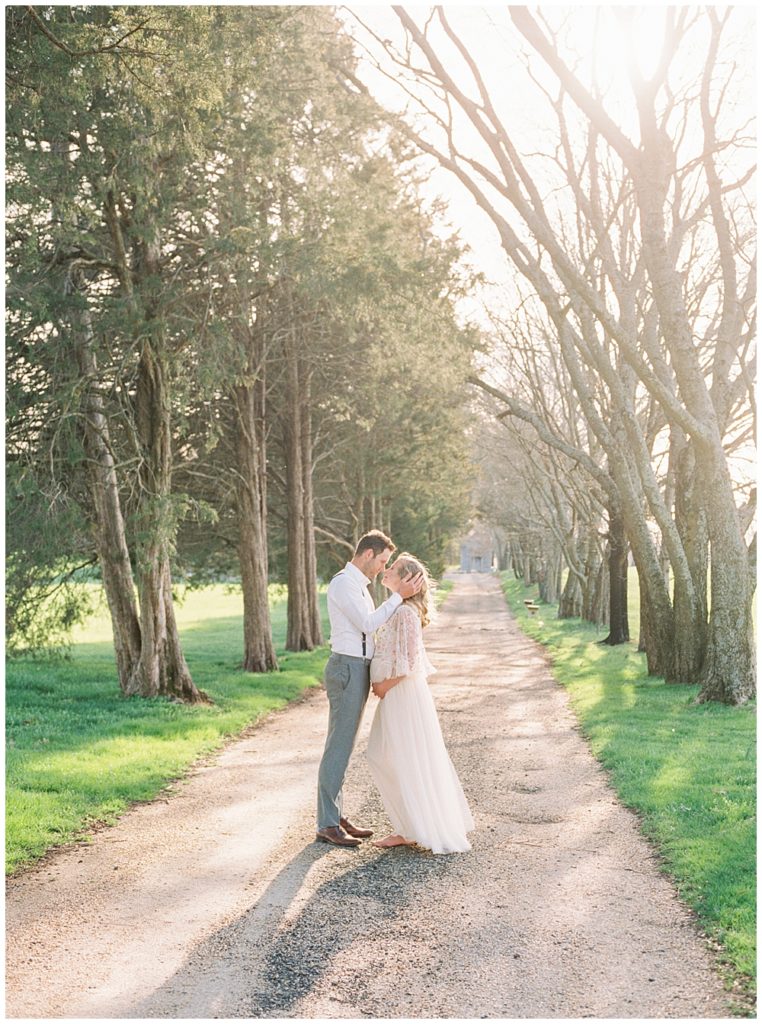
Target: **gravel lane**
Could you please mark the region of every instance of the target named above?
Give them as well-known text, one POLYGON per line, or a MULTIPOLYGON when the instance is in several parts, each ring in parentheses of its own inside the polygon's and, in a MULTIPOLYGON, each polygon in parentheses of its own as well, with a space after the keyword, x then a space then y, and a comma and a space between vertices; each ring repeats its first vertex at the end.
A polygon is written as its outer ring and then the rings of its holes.
MULTIPOLYGON (((7 905, 7 1017, 204 1018, 574 1018, 578 1017, 729 1018, 730 1001, 705 940, 663 873, 633 814, 620 805, 580 734, 563 689, 552 680, 542 650, 522 634, 509 615, 494 577, 459 576, 436 625, 427 630, 427 647, 439 670, 432 683, 445 737, 476 819, 472 853, 439 857, 412 848, 339 850, 313 842, 315 780, 328 712, 323 691, 276 715, 190 775, 171 798, 135 809, 87 846, 68 848, 8 883, 7 905)), ((344 790, 351 817, 384 833, 388 825, 368 775, 362 753, 376 701, 372 697, 344 790)))

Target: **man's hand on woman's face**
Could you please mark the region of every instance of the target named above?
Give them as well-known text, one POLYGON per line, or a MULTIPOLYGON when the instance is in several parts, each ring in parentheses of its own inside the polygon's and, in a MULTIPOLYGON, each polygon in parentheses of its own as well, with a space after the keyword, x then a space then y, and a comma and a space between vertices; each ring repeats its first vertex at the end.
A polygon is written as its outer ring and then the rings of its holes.
POLYGON ((417 574, 403 581, 400 585, 397 592, 404 600, 417 594, 421 589, 424 583, 424 577, 422 573, 417 574))

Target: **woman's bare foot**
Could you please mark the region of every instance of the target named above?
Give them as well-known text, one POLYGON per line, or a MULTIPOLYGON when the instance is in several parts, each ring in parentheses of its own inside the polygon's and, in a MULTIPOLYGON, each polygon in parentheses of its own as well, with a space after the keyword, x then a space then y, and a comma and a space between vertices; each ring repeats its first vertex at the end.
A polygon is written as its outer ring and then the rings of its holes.
POLYGON ((404 845, 415 845, 414 841, 405 839, 405 838, 397 834, 393 834, 388 836, 381 840, 375 841, 371 844, 380 848, 386 848, 404 845))

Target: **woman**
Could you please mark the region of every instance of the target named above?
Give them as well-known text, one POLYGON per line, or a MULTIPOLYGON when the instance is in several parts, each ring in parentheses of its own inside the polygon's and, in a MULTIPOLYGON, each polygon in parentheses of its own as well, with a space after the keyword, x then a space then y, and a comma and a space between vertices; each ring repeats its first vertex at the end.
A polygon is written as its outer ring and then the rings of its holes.
POLYGON ((384 573, 382 583, 395 593, 403 580, 417 573, 423 573, 424 583, 419 592, 406 600, 386 624, 377 632, 370 676, 373 691, 380 699, 372 725, 367 750, 370 769, 396 833, 373 844, 382 848, 417 844, 436 853, 464 852, 472 848, 465 834, 474 828, 474 823, 460 783, 444 744, 435 706, 426 680, 435 670, 427 658, 421 630, 429 623, 432 586, 426 568, 410 554, 404 552, 384 573))

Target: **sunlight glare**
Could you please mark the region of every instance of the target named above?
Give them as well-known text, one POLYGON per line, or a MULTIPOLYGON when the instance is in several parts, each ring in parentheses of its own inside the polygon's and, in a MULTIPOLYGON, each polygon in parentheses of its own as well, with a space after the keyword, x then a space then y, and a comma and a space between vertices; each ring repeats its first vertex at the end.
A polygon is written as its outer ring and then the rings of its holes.
POLYGON ((594 77, 602 87, 615 80, 625 80, 631 63, 644 79, 649 80, 657 69, 665 34, 666 14, 664 7, 657 5, 633 7, 602 7, 580 8, 575 11, 575 22, 580 32, 588 36, 595 44, 590 48, 594 77))

